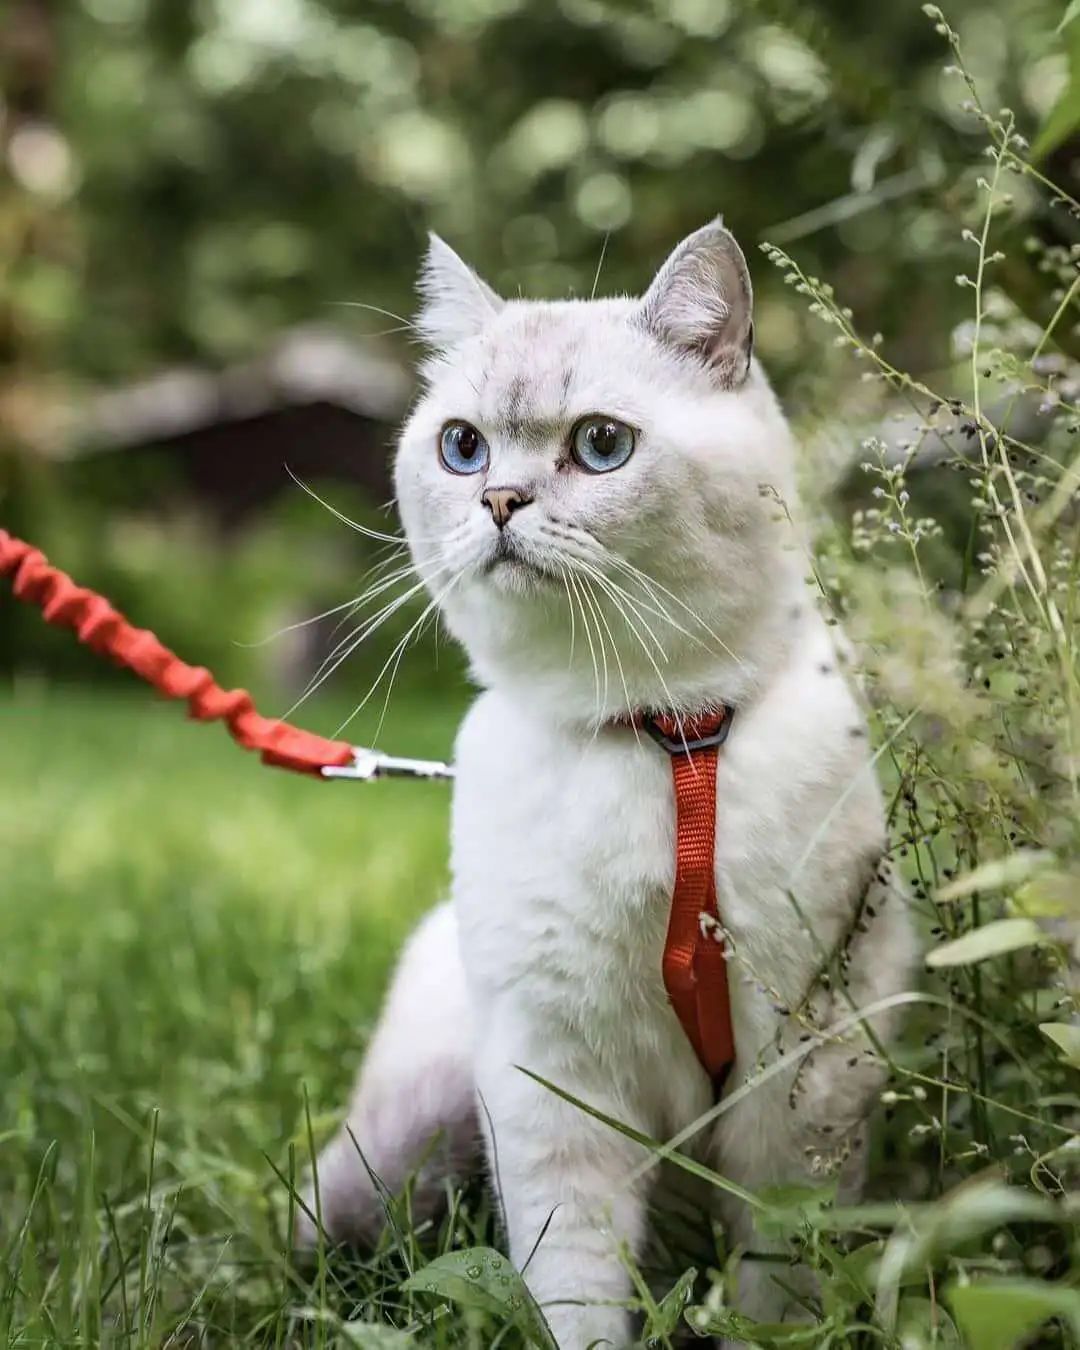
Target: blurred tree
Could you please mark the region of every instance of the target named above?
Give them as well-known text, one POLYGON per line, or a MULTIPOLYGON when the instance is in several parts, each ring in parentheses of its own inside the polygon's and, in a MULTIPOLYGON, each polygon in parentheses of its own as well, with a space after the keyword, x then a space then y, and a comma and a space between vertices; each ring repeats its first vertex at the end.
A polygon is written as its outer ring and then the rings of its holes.
MULTIPOLYGON (((48 302, 51 281, 67 275, 64 216, 52 210, 47 193, 34 190, 48 186, 39 166, 62 151, 63 143, 49 122, 57 70, 56 37, 51 10, 45 0, 14 0, 0 33, 0 500, 9 529, 22 528, 21 509, 27 502, 29 481, 37 471, 35 450, 39 449, 50 400, 45 376, 55 363, 52 343, 61 325, 48 302)), ((7 607, 0 612, 0 670, 9 665, 24 623, 7 607)))
MULTIPOLYGON (((640 289, 675 240, 720 210, 745 244, 756 279, 758 346, 781 390, 796 404, 835 407, 835 388, 821 378, 837 361, 816 324, 754 249, 765 238, 785 246, 811 274, 829 277, 865 333, 880 331, 895 363, 918 374, 947 368, 967 298, 953 283, 969 262, 961 234, 984 144, 983 128, 964 109, 945 41, 917 2, 870 6, 843 0, 261 0, 12 0, 0 20, 0 517, 46 535, 42 477, 80 384, 116 384, 178 361, 217 368, 264 348, 277 331, 316 317, 406 354, 413 279, 428 227, 443 233, 504 292, 555 295, 640 289)), ((947 7, 988 110, 1010 105, 1057 180, 1076 188, 1080 162, 1080 19, 1062 26, 1062 0, 951 0, 947 7)), ((1034 275, 1052 249, 1066 261, 1080 236, 1067 212, 1039 207, 1021 199, 1016 230, 1036 238, 1035 252, 1012 247, 998 279, 1022 309, 1058 301, 1034 275)), ((1075 353, 1080 339, 1075 321, 1058 323, 1052 340, 1075 353)), ((91 539, 100 528, 86 495, 78 515, 91 539)), ((861 395, 845 366, 844 389, 861 395)))
MULTIPOLYGON (((423 0, 390 5, 373 0, 173 0, 84 0, 58 8, 62 56, 55 115, 73 157, 70 190, 84 248, 76 279, 85 302, 70 315, 64 357, 73 370, 106 380, 172 358, 223 359, 251 349, 271 330, 336 301, 356 300, 408 315, 412 275, 427 227, 440 229, 506 289, 546 293, 590 291, 605 236, 611 232, 600 287, 639 288, 674 239, 720 209, 750 247, 766 235, 797 246, 811 270, 836 276, 857 312, 928 362, 927 330, 944 335, 958 239, 940 205, 973 133, 941 71, 949 55, 918 5, 855 6, 836 0, 423 0)), ((1046 116, 1067 76, 1056 0, 957 0, 950 8, 991 107, 1007 100, 1033 128, 1046 116)), ((761 340, 783 377, 807 360, 795 318, 766 305, 761 340)), ((394 323, 371 315, 356 327, 371 332, 394 323)), ((775 278, 756 268, 765 298, 775 294, 775 278)))

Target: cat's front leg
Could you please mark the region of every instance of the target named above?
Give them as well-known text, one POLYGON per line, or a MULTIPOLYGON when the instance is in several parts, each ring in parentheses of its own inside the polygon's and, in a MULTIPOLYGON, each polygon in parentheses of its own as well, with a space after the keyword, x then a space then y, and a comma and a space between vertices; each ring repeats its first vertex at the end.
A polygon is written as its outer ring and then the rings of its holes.
POLYGON ((633 1257, 641 1248, 645 1224, 643 1182, 629 1180, 644 1156, 643 1149, 524 1074, 525 1067, 607 1114, 626 1121, 627 1108, 596 1087, 596 1066, 583 1047, 565 1045, 557 1032, 546 1038, 507 1008, 497 1008, 480 1021, 487 1026, 478 1050, 477 1080, 486 1132, 490 1178, 500 1192, 512 1258, 546 1317, 561 1350, 584 1350, 591 1346, 626 1347, 632 1340, 632 1320, 624 1304, 632 1292, 623 1252, 633 1257))

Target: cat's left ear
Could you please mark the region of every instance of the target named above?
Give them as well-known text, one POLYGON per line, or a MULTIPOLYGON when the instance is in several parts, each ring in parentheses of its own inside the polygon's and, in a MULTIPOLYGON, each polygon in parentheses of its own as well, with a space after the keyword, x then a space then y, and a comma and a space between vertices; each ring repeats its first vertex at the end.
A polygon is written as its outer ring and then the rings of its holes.
POLYGON ((681 242, 661 268, 641 303, 645 325, 665 342, 699 357, 709 366, 718 384, 727 389, 741 385, 749 370, 753 344, 752 287, 745 256, 719 216, 681 242))
POLYGON ((444 351, 479 333, 503 306, 504 301, 438 236, 431 232, 427 251, 418 282, 421 303, 416 320, 416 327, 426 342, 438 351, 444 351))

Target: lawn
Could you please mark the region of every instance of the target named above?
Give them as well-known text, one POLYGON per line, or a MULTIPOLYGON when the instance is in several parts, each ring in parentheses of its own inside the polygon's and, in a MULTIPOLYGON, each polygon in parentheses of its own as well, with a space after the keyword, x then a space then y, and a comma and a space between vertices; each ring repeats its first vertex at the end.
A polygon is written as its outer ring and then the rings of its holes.
MULTIPOLYGON (((24 684, 0 703, 0 1085, 0 1346, 349 1346, 394 1350, 410 1345, 512 1349, 528 1338, 529 1302, 476 1298, 464 1275, 521 1288, 491 1250, 479 1260, 447 1254, 499 1241, 488 1198, 479 1186, 455 1198, 452 1214, 439 1228, 413 1226, 405 1197, 376 1254, 333 1254, 298 1264, 290 1250, 291 1183, 336 1124, 393 958, 407 930, 446 887, 448 791, 444 783, 323 784, 262 767, 217 728, 189 724, 181 712, 121 679, 99 690, 24 684)), ((827 1189, 770 1197, 770 1219, 823 1278, 817 1325, 796 1342, 789 1328, 755 1328, 750 1344, 889 1347, 1073 1345, 1065 1326, 1080 1328, 1080 1298, 1071 1281, 1078 1217, 1073 1201, 1076 1082, 1038 1025, 1059 1005, 1061 985, 1033 992, 1034 969, 1007 961, 942 969, 911 1014, 878 1121, 867 1204, 832 1210, 827 1189), (1056 1316, 1037 1342, 1023 1336, 1056 1316)), ((396 697, 380 743, 404 754, 447 756, 467 695, 447 677, 446 694, 396 697)), ((674 1331, 734 1259, 721 1239, 659 1306, 641 1283, 637 1299, 654 1345, 670 1350, 674 1331)), ((926 838, 905 831, 888 769, 899 855, 938 940, 976 936, 962 903, 936 910, 918 884, 926 838)), ((715 1331, 743 1329, 714 1299, 700 1314, 715 1331)), ((340 719, 327 708, 297 720, 329 733, 340 719)), ((955 826, 933 837, 944 858, 955 826)))
MULTIPOLYGON (((308 1150, 304 1095, 310 1100, 314 1135, 322 1139, 344 1099, 395 951, 416 918, 440 896, 446 881, 448 788, 435 783, 323 784, 262 767, 217 728, 192 725, 180 710, 120 681, 105 693, 28 687, 0 702, 0 889, 0 1345, 161 1345, 180 1328, 172 1344, 313 1343, 333 1335, 326 1323, 305 1324, 295 1313, 321 1299, 284 1259, 289 1190, 275 1173, 301 1169, 308 1150)), ((463 696, 397 702, 383 741, 404 753, 449 755, 463 696)))

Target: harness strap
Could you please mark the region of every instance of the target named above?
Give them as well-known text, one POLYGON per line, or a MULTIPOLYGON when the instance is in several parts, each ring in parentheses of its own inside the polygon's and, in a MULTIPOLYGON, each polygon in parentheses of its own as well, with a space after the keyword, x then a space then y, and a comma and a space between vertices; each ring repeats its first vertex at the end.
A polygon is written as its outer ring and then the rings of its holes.
POLYGON ((676 875, 662 965, 664 988, 686 1034, 718 1095, 736 1057, 727 966, 718 908, 715 875, 716 785, 719 750, 729 731, 734 711, 727 708, 715 714, 681 720, 669 714, 643 718, 640 725, 667 751, 671 759, 676 807, 676 875))
POLYGON ((344 741, 334 741, 257 713, 251 695, 244 689, 226 690, 216 683, 207 668, 190 666, 163 645, 150 631, 134 627, 102 596, 75 584, 68 575, 51 566, 40 551, 0 528, 0 575, 11 574, 15 597, 39 606, 47 622, 73 629, 81 642, 133 671, 168 698, 187 700, 190 717, 202 721, 223 720, 234 739, 243 747, 259 751, 265 764, 318 775, 327 766, 347 766, 354 762, 354 748, 344 741))

